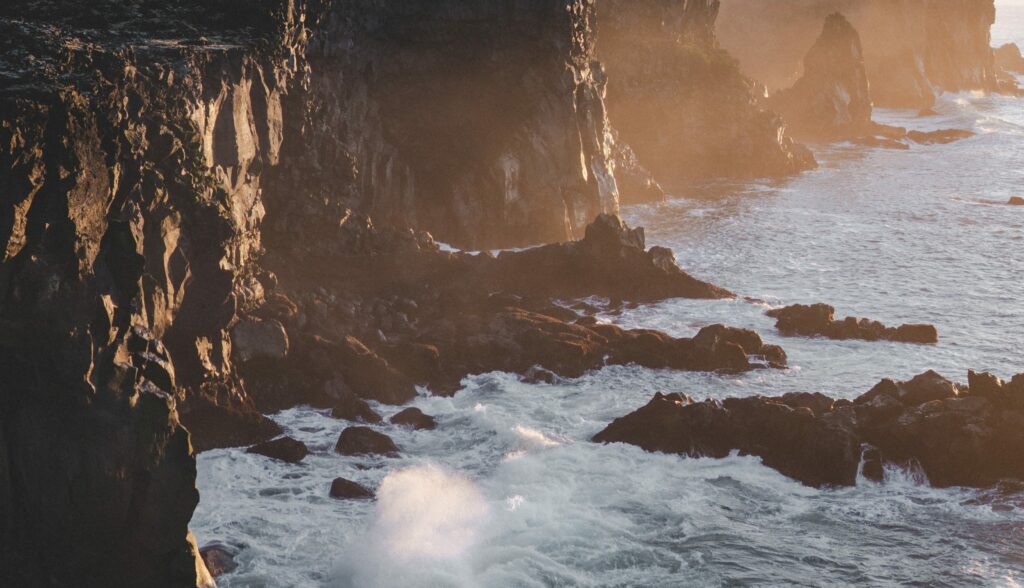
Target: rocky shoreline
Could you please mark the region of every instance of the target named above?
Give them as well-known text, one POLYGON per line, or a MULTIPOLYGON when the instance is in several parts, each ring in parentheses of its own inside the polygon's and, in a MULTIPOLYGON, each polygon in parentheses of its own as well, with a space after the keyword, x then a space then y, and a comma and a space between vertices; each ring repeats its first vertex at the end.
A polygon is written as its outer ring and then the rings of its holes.
MULTIPOLYGON (((0 582, 15 585, 99 585, 210 586, 215 575, 231 568, 229 549, 203 563, 188 525, 197 503, 195 454, 212 448, 245 447, 270 458, 299 463, 308 451, 265 415, 300 404, 324 408, 341 420, 380 422, 367 401, 404 406, 422 390, 453 395, 467 376, 505 370, 534 382, 552 382, 610 365, 731 373, 785 367, 787 354, 752 331, 712 324, 689 339, 608 324, 577 310, 583 297, 602 296, 614 307, 676 298, 729 299, 735 294, 687 274, 666 247, 647 247, 642 229, 628 227, 616 216, 620 202, 665 198, 663 179, 789 175, 815 166, 811 151, 793 140, 784 121, 716 41, 717 1, 554 0, 530 3, 306 0, 253 2, 16 0, 0 8, 0 442, 0 582), (498 253, 453 251, 438 240, 469 250, 550 244, 498 253)), ((795 417, 830 438, 835 472, 807 474, 813 484, 845 483, 856 443, 874 439, 884 461, 920 459, 935 483, 983 483, 1000 473, 1020 474, 1006 463, 959 476, 928 460, 932 447, 906 449, 887 420, 853 425, 843 407, 816 405, 795 417)), ((1020 386, 972 376, 971 390, 931 399, 958 436, 974 425, 996 427, 979 445, 1017 441, 994 416, 1020 386)), ((744 427, 791 401, 743 400, 744 421, 711 411, 741 450, 754 452, 744 427)), ((352 425, 337 451, 400 450, 352 425)), ((391 422, 428 431, 436 422, 409 408, 391 422)), ((900 384, 860 404, 870 406, 902 401, 900 384)), ((333 495, 368 499, 368 491, 339 480, 333 495)), ((929 404, 906 404, 898 414, 917 419, 929 404)), ((691 410, 682 396, 656 401, 691 410)), ((948 136, 906 136, 925 143, 948 136)))

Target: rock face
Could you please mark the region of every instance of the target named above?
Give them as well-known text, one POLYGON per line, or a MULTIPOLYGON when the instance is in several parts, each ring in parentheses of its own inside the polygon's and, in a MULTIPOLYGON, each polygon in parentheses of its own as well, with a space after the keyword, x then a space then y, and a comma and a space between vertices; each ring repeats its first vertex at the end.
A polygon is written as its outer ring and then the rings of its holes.
POLYGON ((761 457, 766 465, 811 486, 846 486, 855 484, 863 456, 865 477, 881 478, 884 463, 920 468, 934 486, 988 486, 1005 479, 1024 480, 1024 373, 1007 384, 992 375, 969 373, 969 387, 963 388, 930 371, 904 383, 885 380, 853 402, 836 400, 820 394, 791 394, 776 398, 757 397, 698 403, 685 396, 657 394, 647 406, 614 422, 593 439, 599 442, 626 442, 649 450, 693 456, 724 457, 733 451, 761 457))
POLYGON ((1019 47, 1013 43, 1009 43, 1001 46, 995 50, 994 54, 997 67, 1007 72, 1017 74, 1024 74, 1024 58, 1019 47))
POLYGON ((857 339, 871 341, 885 340, 908 343, 930 344, 938 342, 938 332, 934 326, 922 324, 908 324, 897 327, 888 327, 876 321, 851 317, 841 320, 835 320, 835 308, 824 304, 809 305, 796 305, 768 311, 768 315, 777 319, 777 329, 786 336, 820 336, 836 340, 857 339))
POLYGON ((723 46, 739 59, 746 73, 774 88, 788 87, 797 79, 804 51, 813 44, 823 18, 840 10, 861 34, 868 76, 874 103, 880 107, 931 109, 939 92, 968 90, 1015 91, 1015 85, 1000 81, 990 45, 990 29, 995 20, 994 0, 772 0, 723 0, 719 30, 723 46))
POLYGON ((308 232, 335 227, 340 216, 323 215, 322 199, 337 198, 339 187, 350 186, 344 205, 371 214, 378 222, 427 230, 444 241, 468 248, 494 248, 564 240, 577 236, 598 212, 616 212, 618 194, 611 159, 612 138, 603 102, 605 79, 601 66, 594 61, 592 28, 595 8, 593 0, 549 0, 497 4, 491 0, 392 1, 358 0, 335 3, 318 27, 310 33, 308 104, 285 121, 281 176, 276 182, 281 199, 268 198, 268 211, 285 221, 289 217, 308 217, 308 232))
POLYGON ((826 18, 823 31, 804 59, 804 74, 792 88, 774 95, 770 103, 792 126, 794 132, 801 136, 830 139, 863 134, 872 128, 872 102, 859 34, 841 13, 833 13, 826 18))
POLYGON ((759 89, 741 73, 735 60, 717 45, 714 27, 719 5, 718 0, 602 0, 600 7, 600 26, 597 50, 608 71, 608 110, 621 139, 633 149, 641 162, 664 183, 677 184, 681 181, 714 177, 754 177, 787 175, 816 166, 811 152, 788 137, 782 118, 762 107, 759 89))

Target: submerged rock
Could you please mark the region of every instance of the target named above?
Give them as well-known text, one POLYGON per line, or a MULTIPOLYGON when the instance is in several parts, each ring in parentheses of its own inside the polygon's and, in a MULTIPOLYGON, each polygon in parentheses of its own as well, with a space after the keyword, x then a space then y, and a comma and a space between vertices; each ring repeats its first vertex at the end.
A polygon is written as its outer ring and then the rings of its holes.
POLYGON ((393 457, 398 455, 399 450, 390 437, 367 427, 356 426, 347 428, 341 433, 335 447, 336 452, 345 455, 382 455, 393 457))
POLYGON ((305 444, 288 436, 277 439, 251 447, 247 451, 247 453, 253 453, 294 464, 300 462, 308 455, 309 451, 305 444))
POLYGON ((761 457, 764 464, 810 486, 853 486, 862 461, 865 477, 881 480, 885 463, 921 468, 933 486, 989 486, 1005 479, 1024 480, 1024 373, 1005 383, 990 374, 969 373, 970 386, 963 388, 930 371, 906 382, 885 380, 854 401, 834 401, 822 395, 788 395, 781 397, 757 397, 699 402, 683 396, 657 394, 647 406, 615 421, 593 439, 598 442, 625 442, 647 450, 691 456, 724 457, 733 451, 761 457))
POLYGON ((355 482, 342 478, 337 478, 332 482, 329 494, 331 498, 340 499, 374 499, 374 493, 370 490, 355 482))
POLYGON ((1008 201, 1008 205, 1019 206, 1024 206, 1024 197, 1020 196, 1012 196, 1008 201))
POLYGON ((419 408, 408 408, 392 416, 388 421, 393 424, 411 427, 416 430, 432 430, 436 428, 436 422, 433 416, 424 414, 419 408))
POLYGON ((884 340, 907 343, 930 344, 938 342, 938 333, 934 326, 923 324, 908 324, 893 328, 872 320, 849 317, 842 320, 834 320, 835 310, 832 306, 820 303, 808 306, 799 304, 779 309, 774 309, 767 312, 769 316, 777 319, 776 327, 785 336, 819 336, 839 340, 856 339, 870 341, 884 340))
POLYGON ((929 132, 911 131, 907 132, 907 137, 913 142, 921 144, 947 144, 969 138, 975 135, 973 131, 958 129, 944 129, 929 132))

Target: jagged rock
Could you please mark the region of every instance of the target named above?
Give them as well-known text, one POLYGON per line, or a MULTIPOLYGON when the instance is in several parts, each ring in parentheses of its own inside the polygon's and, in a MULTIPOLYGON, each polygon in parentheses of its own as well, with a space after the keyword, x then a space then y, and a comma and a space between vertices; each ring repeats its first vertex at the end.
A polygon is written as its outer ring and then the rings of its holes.
POLYGON ((235 325, 231 332, 234 356, 238 361, 245 362, 257 359, 282 359, 288 354, 289 342, 284 327, 277 320, 245 319, 235 325))
POLYGON ((294 464, 300 462, 308 455, 309 451, 305 444, 288 436, 266 442, 249 448, 247 452, 261 455, 285 462, 294 464))
POLYGON ((755 397, 698 403, 686 396, 657 394, 647 406, 615 421, 593 439, 598 442, 625 442, 648 450, 692 456, 725 457, 733 451, 760 456, 766 465, 811 486, 854 484, 860 463, 867 479, 883 480, 885 463, 921 468, 933 486, 988 486, 1005 479, 1024 480, 1024 373, 1008 384, 989 374, 969 373, 970 386, 965 389, 930 371, 905 382, 885 380, 854 401, 835 401, 823 395, 793 394, 775 398, 755 397))
POLYGON ((789 87, 795 80, 800 62, 820 31, 820 23, 830 12, 843 11, 861 35, 873 102, 879 107, 926 110, 934 107, 937 95, 944 91, 953 92, 973 90, 1016 92, 1015 85, 1001 83, 990 43, 990 30, 996 16, 994 2, 987 0, 960 2, 901 0, 861 0, 855 3, 844 0, 723 0, 719 23, 719 37, 725 49, 738 58, 745 72, 773 88, 789 87))
POLYGON ((838 340, 855 339, 871 341, 884 340, 909 343, 929 344, 938 342, 938 333, 934 326, 921 324, 907 324, 895 328, 886 326, 876 321, 848 317, 843 320, 834 320, 835 308, 821 303, 808 306, 799 304, 779 309, 769 310, 767 315, 777 319, 776 327, 785 336, 820 336, 838 340))
POLYGON ((722 458, 737 450, 742 454, 760 456, 766 465, 811 486, 850 485, 855 483, 861 453, 860 444, 848 419, 817 416, 809 409, 790 407, 780 400, 759 397, 697 403, 686 397, 658 393, 648 405, 628 416, 615 421, 595 437, 594 441, 603 443, 626 442, 650 451, 722 458))
POLYGON ((340 435, 335 447, 336 452, 345 455, 383 455, 393 457, 398 455, 399 450, 390 437, 367 427, 356 426, 346 428, 340 435))
POLYGON ((205 564, 211 575, 215 578, 235 571, 239 567, 236 559, 241 550, 236 546, 220 542, 212 542, 202 547, 200 553, 205 564))
POLYGON ((349 392, 340 398, 332 410, 331 417, 356 422, 362 422, 373 424, 382 422, 382 417, 372 409, 366 401, 349 392))
POLYGON ((1024 58, 1019 47, 1013 43, 1007 43, 996 49, 994 53, 995 61, 997 66, 1008 72, 1020 74, 1024 74, 1024 58))
POLYGON ((976 134, 972 131, 957 129, 946 129, 928 132, 911 131, 906 134, 910 140, 920 144, 946 144, 969 138, 976 134))
POLYGON ((331 498, 340 499, 374 499, 374 493, 356 482, 341 478, 336 478, 332 483, 329 494, 331 498))
POLYGON ((833 13, 826 18, 823 31, 804 59, 803 77, 791 88, 772 97, 770 103, 792 126, 799 135, 814 138, 831 138, 855 136, 871 131, 873 109, 860 35, 841 13, 833 13))
POLYGON ((642 164, 666 185, 713 177, 757 177, 789 175, 817 166, 811 151, 790 139, 783 119, 762 105, 763 88, 744 76, 735 60, 718 46, 714 28, 719 8, 718 0, 604 0, 600 5, 598 56, 608 69, 608 111, 622 141, 630 146, 642 164))
POLYGON ((643 166, 638 157, 631 147, 619 138, 616 132, 613 154, 613 160, 615 164, 615 172, 620 195, 620 201, 625 204, 629 204, 664 201, 667 196, 664 190, 651 173, 643 166))
POLYGON ((408 408, 396 414, 389 419, 389 422, 396 425, 409 426, 416 430, 432 430, 436 428, 436 422, 433 416, 424 414, 419 408, 408 408))

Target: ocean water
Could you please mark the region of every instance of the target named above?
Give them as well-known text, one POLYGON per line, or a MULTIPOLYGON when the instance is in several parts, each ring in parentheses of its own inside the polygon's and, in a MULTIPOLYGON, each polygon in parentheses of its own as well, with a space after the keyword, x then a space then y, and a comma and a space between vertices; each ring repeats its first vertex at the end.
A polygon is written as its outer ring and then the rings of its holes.
MULTIPOLYGON (((224 541, 242 545, 239 571, 220 579, 220 586, 461 587, 522 586, 1017 586, 1024 583, 1024 492, 1020 486, 989 490, 933 489, 905 472, 891 470, 884 484, 861 481, 854 489, 807 489, 746 457, 712 460, 648 454, 629 446, 598 446, 587 440, 611 421, 646 403, 655 391, 683 391, 700 398, 818 390, 850 399, 885 377, 905 378, 932 368, 962 382, 968 368, 991 370, 1005 377, 1024 370, 1024 209, 1004 205, 1011 195, 1024 195, 1024 100, 963 93, 942 98, 939 118, 919 119, 901 112, 879 112, 882 121, 917 128, 972 128, 978 136, 958 143, 893 152, 840 145, 816 148, 822 168, 786 182, 708 185, 686 191, 667 203, 626 209, 627 221, 647 228, 648 243, 670 246, 691 273, 760 301, 673 301, 646 306, 606 320, 687 335, 716 321, 755 329, 790 353, 790 369, 730 376, 612 367, 557 385, 526 385, 506 373, 472 377, 454 398, 419 397, 413 404, 438 418, 438 430, 417 432, 381 425, 403 450, 400 458, 347 458, 331 451, 344 423, 307 407, 286 411, 273 417, 313 451, 302 464, 292 466, 235 450, 210 451, 199 457, 201 502, 191 526, 201 542, 224 541), (770 305, 819 301, 834 304, 841 315, 867 316, 890 323, 929 322, 938 326, 942 342, 926 346, 779 338, 763 311, 770 305), (339 475, 377 489, 377 501, 336 501, 327 497, 330 481, 339 475)), ((1024 37, 1024 6, 1002 7, 993 42, 1024 37)), ((379 406, 386 417, 397 409, 379 406)))

